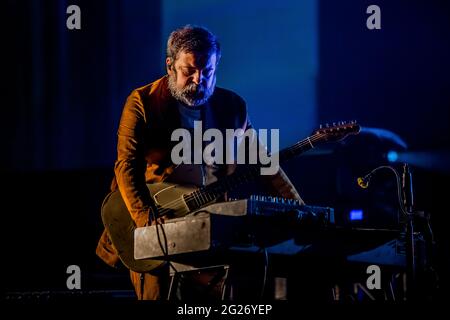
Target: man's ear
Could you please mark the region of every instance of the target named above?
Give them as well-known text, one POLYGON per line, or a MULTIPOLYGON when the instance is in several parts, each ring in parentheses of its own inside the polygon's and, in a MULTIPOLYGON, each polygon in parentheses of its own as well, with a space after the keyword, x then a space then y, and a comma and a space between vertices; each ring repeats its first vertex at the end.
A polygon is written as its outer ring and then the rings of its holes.
POLYGON ((173 75, 173 71, 174 72, 172 68, 173 66, 173 60, 169 57, 167 57, 166 60, 166 68, 169 75, 173 75))

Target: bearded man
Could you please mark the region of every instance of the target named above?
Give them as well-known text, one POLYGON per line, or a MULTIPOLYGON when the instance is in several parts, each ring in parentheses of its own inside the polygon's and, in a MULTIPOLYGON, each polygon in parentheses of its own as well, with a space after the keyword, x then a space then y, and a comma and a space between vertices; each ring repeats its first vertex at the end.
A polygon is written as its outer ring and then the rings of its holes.
MULTIPOLYGON (((149 84, 132 91, 125 104, 118 129, 117 158, 115 165, 115 177, 111 187, 113 191, 118 188, 129 212, 137 227, 151 225, 159 212, 153 212, 153 201, 146 184, 166 181, 201 186, 206 185, 234 172, 235 166, 226 164, 174 165, 171 156, 171 149, 174 145, 170 135, 178 128, 193 130, 195 121, 202 121, 203 129, 216 128, 220 130, 233 129, 251 129, 245 101, 234 92, 216 86, 216 74, 221 55, 220 45, 215 35, 203 27, 187 25, 172 32, 168 38, 166 63, 167 75, 149 84)), ((131 277, 138 299, 150 300, 166 298, 169 281, 167 265, 156 270, 140 274, 130 270, 131 277)), ((275 195, 293 199, 301 199, 295 188, 280 168, 275 175, 265 177, 275 195)), ((97 248, 97 255, 110 265, 114 266, 120 261, 108 235, 104 231, 97 248)))

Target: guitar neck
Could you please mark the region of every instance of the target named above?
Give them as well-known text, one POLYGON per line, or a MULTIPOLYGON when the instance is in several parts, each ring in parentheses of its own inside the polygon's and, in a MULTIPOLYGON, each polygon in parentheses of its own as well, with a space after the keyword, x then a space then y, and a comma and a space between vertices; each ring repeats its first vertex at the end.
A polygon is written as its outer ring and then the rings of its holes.
MULTIPOLYGON (((236 172, 221 179, 207 186, 198 189, 184 196, 184 199, 188 206, 194 210, 199 208, 223 196, 227 192, 244 183, 250 182, 256 179, 260 174, 261 165, 257 164, 249 167, 249 169, 244 172, 236 172)), ((317 133, 279 152, 279 161, 283 162, 315 147, 313 143, 320 140, 320 134, 317 133)))

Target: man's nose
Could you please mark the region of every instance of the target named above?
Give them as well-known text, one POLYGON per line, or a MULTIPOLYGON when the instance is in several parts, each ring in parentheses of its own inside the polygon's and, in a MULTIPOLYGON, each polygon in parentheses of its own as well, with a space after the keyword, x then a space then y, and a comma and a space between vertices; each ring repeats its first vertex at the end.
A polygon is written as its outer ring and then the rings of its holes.
POLYGON ((203 81, 204 77, 202 70, 197 70, 193 75, 193 82, 197 85, 198 85, 203 81))

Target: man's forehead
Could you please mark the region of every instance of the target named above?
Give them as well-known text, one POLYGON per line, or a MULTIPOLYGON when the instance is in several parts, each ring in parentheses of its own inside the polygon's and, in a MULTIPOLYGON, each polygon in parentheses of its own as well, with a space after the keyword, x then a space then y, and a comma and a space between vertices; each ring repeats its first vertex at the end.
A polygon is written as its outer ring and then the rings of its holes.
POLYGON ((176 61, 179 65, 191 67, 198 67, 202 68, 209 65, 215 65, 216 61, 216 55, 215 53, 209 54, 194 52, 189 52, 183 51, 181 52, 180 52, 176 61))

